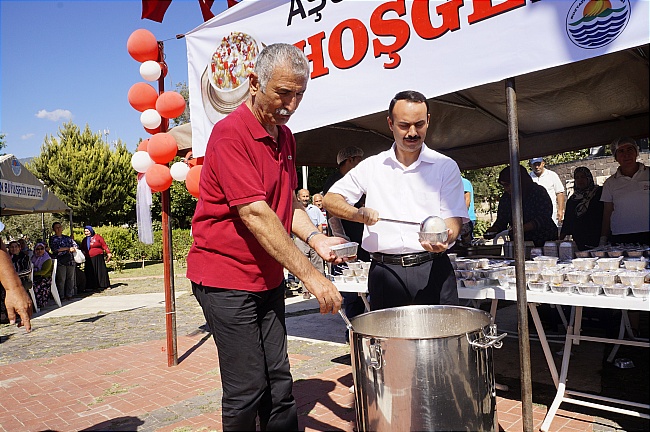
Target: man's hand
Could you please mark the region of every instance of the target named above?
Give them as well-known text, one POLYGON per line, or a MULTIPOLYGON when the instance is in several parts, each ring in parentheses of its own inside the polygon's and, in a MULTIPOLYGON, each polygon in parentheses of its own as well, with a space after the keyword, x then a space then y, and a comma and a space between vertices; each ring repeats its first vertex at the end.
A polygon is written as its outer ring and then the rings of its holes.
POLYGON ((367 207, 360 207, 357 212, 357 216, 355 220, 364 224, 371 226, 377 223, 379 219, 379 214, 377 210, 367 207))
POLYGON ((342 298, 334 284, 321 274, 317 273, 315 277, 307 280, 302 280, 304 286, 309 292, 315 296, 319 303, 321 315, 322 314, 330 313, 335 314, 340 310, 342 302, 342 298))
MULTIPOLYGON (((436 253, 444 252, 448 249, 449 245, 448 241, 442 242, 432 243, 428 241, 420 241, 421 246, 427 251, 436 253)), ((452 231, 448 228, 448 239, 453 235, 452 231)))
POLYGON ((6 294, 5 303, 10 324, 16 324, 16 315, 20 316, 21 321, 18 325, 19 327, 24 326, 27 332, 31 332, 31 320, 33 309, 32 301, 26 291, 21 286, 21 289, 15 289, 7 290, 6 294))
POLYGON ((326 261, 335 264, 339 264, 345 261, 341 258, 337 257, 331 249, 331 247, 336 245, 345 243, 348 241, 343 238, 339 237, 330 237, 323 235, 316 235, 311 239, 309 246, 313 248, 319 255, 322 258, 326 261))

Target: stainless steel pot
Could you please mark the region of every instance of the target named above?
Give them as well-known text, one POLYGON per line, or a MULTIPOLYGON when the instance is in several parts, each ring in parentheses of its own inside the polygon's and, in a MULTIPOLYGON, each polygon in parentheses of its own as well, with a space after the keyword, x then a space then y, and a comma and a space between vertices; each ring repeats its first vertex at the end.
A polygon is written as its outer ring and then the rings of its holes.
POLYGON ((496 416, 496 400, 492 348, 499 348, 505 334, 496 336, 496 327, 490 324, 490 315, 480 310, 454 306, 408 306, 370 312, 355 317, 349 325, 355 390, 357 424, 359 431, 454 430, 493 431, 498 428, 496 416))

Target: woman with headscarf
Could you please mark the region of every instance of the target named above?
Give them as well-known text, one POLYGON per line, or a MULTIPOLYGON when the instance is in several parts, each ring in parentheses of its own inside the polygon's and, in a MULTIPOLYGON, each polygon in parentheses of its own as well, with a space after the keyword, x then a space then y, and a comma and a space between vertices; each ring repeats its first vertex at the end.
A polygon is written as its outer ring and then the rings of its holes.
POLYGON ((80 248, 86 257, 85 264, 86 290, 93 290, 110 288, 110 282, 105 262, 104 253, 106 253, 106 261, 110 261, 112 255, 105 241, 101 235, 95 233, 91 226, 85 226, 84 230, 85 238, 81 243, 80 248))
POLYGON ((582 166, 576 168, 573 173, 574 181, 574 191, 567 201, 564 221, 561 230, 560 237, 564 238, 568 235, 572 235, 578 250, 586 250, 598 246, 602 224, 603 210, 603 204, 600 200, 602 192, 602 187, 596 185, 592 174, 587 167, 582 166))
POLYGON ((31 263, 28 255, 23 252, 19 242, 17 241, 11 241, 9 244, 9 251, 14 268, 18 274, 25 289, 31 288, 30 274, 31 272, 31 263))
MULTIPOLYGON (((546 241, 557 239, 558 231, 557 226, 552 218, 553 210, 553 204, 545 188, 533 182, 525 167, 519 165, 520 170, 524 239, 526 241, 531 241, 538 247, 542 247, 546 241)), ((510 167, 506 167, 499 174, 498 181, 504 190, 498 205, 497 219, 484 235, 486 239, 493 238, 496 234, 513 226, 512 219, 512 207, 510 167)))
POLYGON ((50 295, 52 280, 53 261, 45 249, 45 243, 37 243, 35 247, 31 262, 33 266, 33 286, 37 305, 39 308, 43 308, 47 305, 50 295))

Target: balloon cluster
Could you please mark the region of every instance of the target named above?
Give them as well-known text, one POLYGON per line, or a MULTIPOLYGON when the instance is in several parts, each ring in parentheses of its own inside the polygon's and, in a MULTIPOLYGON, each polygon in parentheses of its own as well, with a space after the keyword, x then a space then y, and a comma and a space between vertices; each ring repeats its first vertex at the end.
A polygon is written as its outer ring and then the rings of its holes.
MULTIPOLYGON (((193 196, 198 197, 198 179, 200 175, 200 164, 191 168, 186 162, 176 162, 170 168, 168 164, 176 156, 178 149, 176 141, 172 135, 161 131, 162 118, 171 119, 182 115, 186 107, 185 99, 177 92, 171 91, 158 94, 154 87, 144 82, 138 82, 131 87, 128 92, 128 100, 131 106, 141 113, 140 120, 145 130, 152 135, 149 139, 142 141, 133 155, 131 161, 132 166, 137 172, 145 174, 146 181, 153 192, 159 192, 167 189, 171 186, 172 180, 185 181, 187 189, 193 196), (190 174, 193 169, 194 173, 190 174)), ((147 81, 156 81, 166 76, 167 67, 164 61, 159 61, 159 46, 155 37, 150 31, 143 29, 138 29, 131 34, 127 42, 127 49, 132 58, 141 63, 140 68, 140 75, 147 81)))

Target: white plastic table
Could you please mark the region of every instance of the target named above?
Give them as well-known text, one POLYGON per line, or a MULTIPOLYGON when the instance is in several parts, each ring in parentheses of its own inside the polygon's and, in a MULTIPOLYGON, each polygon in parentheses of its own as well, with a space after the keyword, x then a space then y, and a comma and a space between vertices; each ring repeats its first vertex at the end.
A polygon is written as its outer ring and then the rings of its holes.
MULTIPOLYGON (((630 340, 623 339, 624 322, 629 310, 650 311, 650 301, 646 298, 638 298, 630 296, 623 298, 600 295, 594 296, 575 294, 563 294, 548 292, 536 292, 527 290, 527 301, 544 353, 551 374, 557 390, 555 397, 540 428, 544 432, 548 431, 561 403, 565 402, 642 418, 650 419, 650 414, 637 409, 650 410, 650 405, 595 395, 567 389, 566 385, 572 346, 577 345, 582 341, 587 341, 620 345, 650 347, 648 341, 630 340), (558 373, 541 321, 537 312, 537 306, 541 303, 572 306, 572 313, 568 323, 560 372, 558 373), (623 317, 618 339, 581 336, 581 323, 583 307, 590 307, 616 309, 623 311, 623 317), (622 405, 630 408, 621 408, 613 405, 622 405)), ((487 298, 492 299, 491 315, 496 314, 496 305, 499 299, 517 301, 516 290, 497 287, 489 287, 486 292, 487 298)))
MULTIPOLYGON (((563 402, 649 419, 650 415, 637 409, 650 410, 650 405, 599 396, 567 389, 566 385, 572 345, 577 345, 582 341, 587 341, 620 345, 650 347, 650 343, 646 341, 623 339, 625 329, 629 324, 626 312, 631 310, 650 311, 650 299, 628 296, 624 298, 603 296, 605 295, 591 296, 576 294, 563 294, 548 292, 536 292, 528 290, 527 295, 528 306, 554 383, 557 390, 555 397, 540 428, 542 432, 547 432, 562 402, 563 402), (558 373, 546 335, 536 307, 541 303, 572 306, 572 313, 566 324, 567 329, 560 372, 558 373), (621 310, 623 314, 618 339, 581 336, 582 311, 584 307, 591 307, 621 310), (621 408, 613 405, 624 405, 629 408, 621 408), (593 403, 585 398, 597 401, 593 403)), ((490 313, 494 320, 496 315, 498 300, 517 301, 516 290, 492 286, 477 288, 458 288, 459 298, 474 300, 491 300, 490 313)), ((367 299, 367 283, 334 283, 341 292, 356 292, 361 296, 368 312, 370 308, 367 299)))

